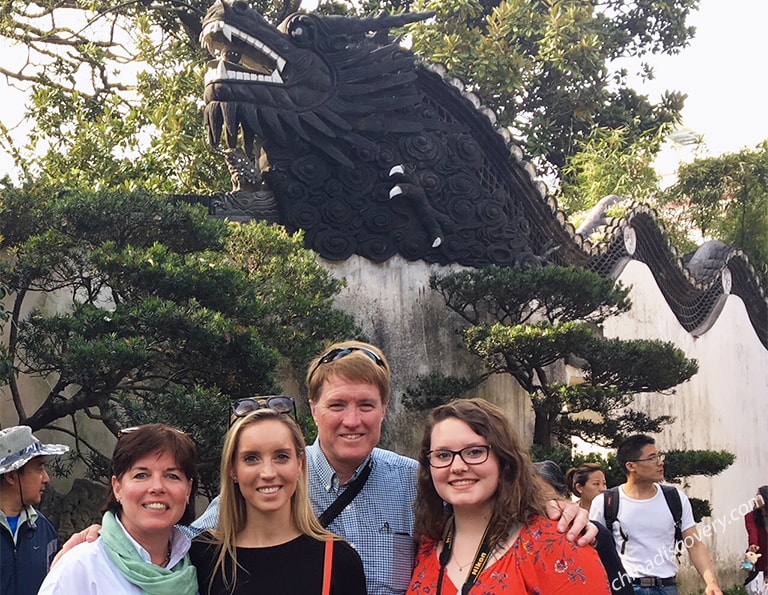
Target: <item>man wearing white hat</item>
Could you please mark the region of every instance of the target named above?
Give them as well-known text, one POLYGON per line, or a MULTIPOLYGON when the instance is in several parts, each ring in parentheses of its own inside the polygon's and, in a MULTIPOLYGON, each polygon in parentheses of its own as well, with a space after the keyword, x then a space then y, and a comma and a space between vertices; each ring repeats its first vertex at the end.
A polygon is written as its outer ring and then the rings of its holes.
POLYGON ((33 507, 39 504, 50 479, 45 467, 48 456, 63 454, 69 450, 68 446, 56 444, 44 444, 32 435, 31 427, 15 426, 0 431, 0 592, 4 595, 29 595, 37 593, 50 567, 51 561, 61 545, 56 531, 48 519, 33 507))

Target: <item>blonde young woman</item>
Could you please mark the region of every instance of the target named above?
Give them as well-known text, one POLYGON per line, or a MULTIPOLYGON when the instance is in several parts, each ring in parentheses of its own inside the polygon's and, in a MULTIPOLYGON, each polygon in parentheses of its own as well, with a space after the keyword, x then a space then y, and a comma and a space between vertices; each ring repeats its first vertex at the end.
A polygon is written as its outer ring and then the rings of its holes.
POLYGON ((421 446, 415 530, 421 544, 408 593, 413 595, 519 594, 606 595, 610 593, 606 574, 594 549, 588 546, 579 547, 569 541, 545 515, 544 498, 529 456, 502 411, 483 399, 455 400, 430 412, 421 446))
POLYGON ((264 407, 237 419, 227 434, 222 455, 219 527, 195 540, 189 553, 198 571, 200 595, 246 594, 275 595, 320 595, 323 583, 326 542, 333 541, 333 560, 330 587, 331 595, 366 595, 365 577, 360 557, 349 544, 323 529, 312 510, 308 493, 308 479, 304 441, 300 428, 289 415, 264 407))

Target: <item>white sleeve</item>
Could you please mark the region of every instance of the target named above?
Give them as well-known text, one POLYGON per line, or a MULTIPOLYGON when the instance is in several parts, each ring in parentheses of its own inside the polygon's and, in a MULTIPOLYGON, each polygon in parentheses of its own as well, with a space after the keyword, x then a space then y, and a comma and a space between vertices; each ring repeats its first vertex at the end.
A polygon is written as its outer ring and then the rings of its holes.
POLYGON ((52 568, 46 577, 37 595, 98 595, 97 578, 90 570, 89 566, 76 549, 81 547, 80 544, 62 557, 52 568))
POLYGON ((685 531, 696 525, 693 515, 690 501, 686 494, 679 489, 676 488, 680 496, 682 507, 681 527, 681 531, 685 531))
POLYGON ((604 505, 604 494, 600 494, 594 498, 591 504, 589 515, 590 520, 599 522, 605 526, 604 505))

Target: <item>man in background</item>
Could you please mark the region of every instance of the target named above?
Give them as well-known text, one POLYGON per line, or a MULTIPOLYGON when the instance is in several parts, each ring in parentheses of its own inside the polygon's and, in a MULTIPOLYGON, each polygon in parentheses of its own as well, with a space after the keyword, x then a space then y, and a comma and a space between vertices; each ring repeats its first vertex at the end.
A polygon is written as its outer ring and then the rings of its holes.
POLYGON ((46 463, 49 456, 62 454, 70 450, 66 445, 44 444, 32 435, 31 427, 15 426, 0 431, 0 592, 4 595, 32 595, 38 591, 60 546, 60 541, 56 531, 47 518, 34 507, 40 504, 43 494, 50 479, 46 470, 46 463))
POLYGON ((683 547, 688 550, 689 557, 706 584, 705 595, 722 595, 708 548, 700 539, 689 500, 681 490, 660 484, 664 479, 664 454, 659 451, 652 437, 645 435, 632 435, 618 447, 617 459, 628 480, 617 491, 609 490, 593 499, 589 517, 594 521, 604 524, 612 531, 615 543, 625 570, 627 582, 633 586, 636 595, 678 595, 677 579, 675 514, 671 502, 673 498, 680 513, 680 525, 683 547), (606 523, 606 500, 612 493, 617 496, 618 504, 614 522, 606 523), (674 493, 668 495, 664 493, 665 489, 674 493))

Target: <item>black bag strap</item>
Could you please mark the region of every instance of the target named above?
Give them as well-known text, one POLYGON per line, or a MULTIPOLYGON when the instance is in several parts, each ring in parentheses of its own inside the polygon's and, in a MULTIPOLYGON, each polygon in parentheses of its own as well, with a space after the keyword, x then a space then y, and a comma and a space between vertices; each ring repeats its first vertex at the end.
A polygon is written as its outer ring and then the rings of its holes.
MULTIPOLYGON (((682 518, 682 505, 679 493, 675 487, 667 485, 660 484, 661 489, 668 507, 673 517, 675 530, 675 551, 678 561, 682 553, 683 545, 682 528, 681 530, 682 518)), ((607 527, 612 531, 613 529, 613 523, 617 521, 619 505, 619 487, 617 486, 604 491, 604 515, 607 527)), ((628 537, 624 532, 619 522, 619 532, 623 540, 621 547, 621 553, 625 553, 625 547, 628 537)))
POLYGON ((370 474, 372 467, 372 459, 370 459, 360 473, 334 501, 319 517, 319 521, 324 528, 327 528, 330 524, 340 513, 357 495, 362 489, 370 474))
POLYGON ((678 561, 683 549, 683 539, 681 526, 682 522, 682 504, 678 490, 675 487, 667 485, 661 485, 662 491, 670 511, 673 517, 675 529, 675 551, 678 561))
MULTIPOLYGON (((612 487, 604 492, 604 515, 607 528, 612 532, 614 523, 618 520, 617 518, 619 506, 619 486, 612 487)), ((619 533, 622 538, 621 553, 624 554, 628 537, 619 523, 619 533)))

